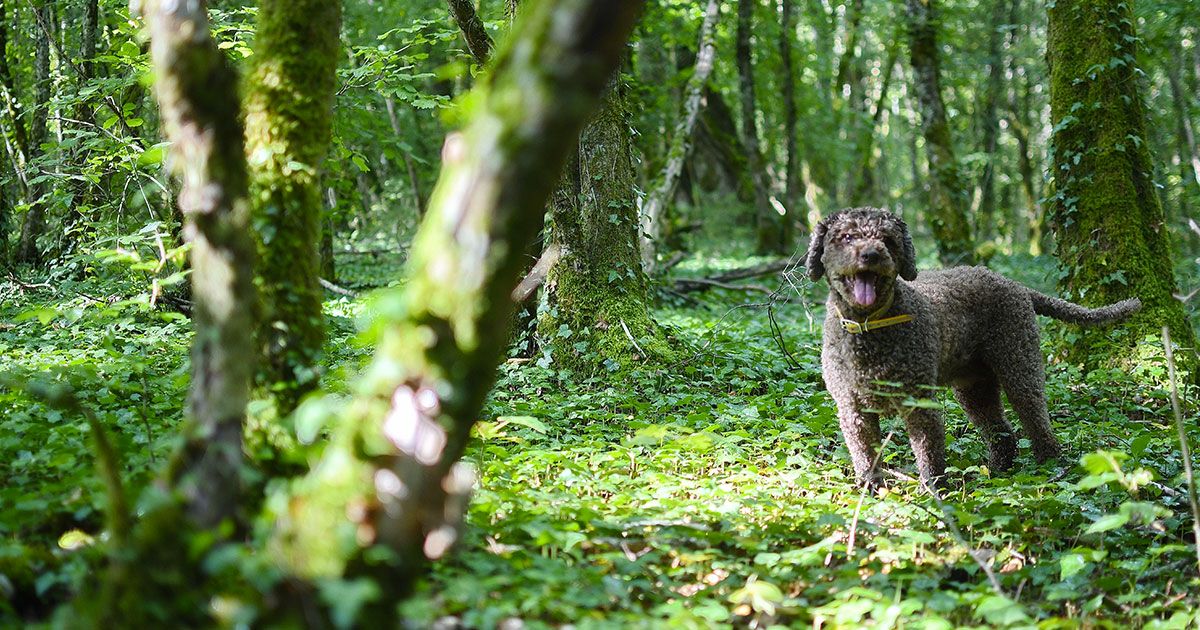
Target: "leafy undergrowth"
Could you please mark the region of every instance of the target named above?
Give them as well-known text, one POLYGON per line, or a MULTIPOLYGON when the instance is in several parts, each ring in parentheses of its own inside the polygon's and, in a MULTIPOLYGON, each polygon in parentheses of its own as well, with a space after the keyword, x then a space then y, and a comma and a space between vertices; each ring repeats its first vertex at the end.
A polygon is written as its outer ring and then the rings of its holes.
MULTIPOLYGON (((1068 365, 1050 365, 1049 397, 1055 429, 1067 450, 1060 467, 1034 465, 1025 451, 1015 472, 993 476, 983 465, 983 445, 949 395, 939 392, 932 401, 946 410, 950 480, 941 505, 899 476, 883 494, 865 495, 855 487, 831 401, 820 384, 819 319, 812 288, 801 284, 805 299, 773 305, 793 366, 772 339, 766 307, 738 305, 761 298, 721 292, 665 306, 656 313, 683 349, 677 364, 644 367, 623 375, 565 373, 538 359, 506 363, 468 456, 481 474, 463 543, 403 608, 416 628, 443 620, 483 629, 517 618, 528 627, 771 627, 1112 626, 1190 627, 1196 620, 1200 597, 1179 455, 1159 360, 1149 360, 1143 373, 1082 373, 1068 365), (997 577, 993 587, 981 563, 997 577)), ((72 383, 115 438, 131 488, 145 484, 169 451, 184 400, 190 327, 184 319, 98 298, 85 286, 37 290, 10 286, 0 311, 3 372, 51 372, 72 383)), ((80 584, 93 557, 88 539, 101 529, 102 488, 93 471, 86 425, 15 391, 0 391, 5 430, 0 436, 0 624, 42 614, 80 584)), ((341 298, 329 305, 334 318, 331 362, 353 368, 370 352, 347 341, 360 305, 341 298)), ((883 430, 896 430, 884 462, 905 476, 914 470, 901 425, 893 419, 883 430)), ((691 272, 745 264, 744 259, 684 263, 691 272)))

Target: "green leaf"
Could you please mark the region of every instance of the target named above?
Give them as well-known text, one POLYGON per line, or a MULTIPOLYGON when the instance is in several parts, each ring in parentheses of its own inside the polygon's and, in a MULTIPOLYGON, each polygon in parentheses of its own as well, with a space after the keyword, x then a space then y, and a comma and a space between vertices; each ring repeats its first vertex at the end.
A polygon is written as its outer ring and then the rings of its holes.
POLYGON ((1109 531, 1124 526, 1129 520, 1129 515, 1122 513, 1117 513, 1104 516, 1094 522, 1085 530, 1084 534, 1091 534, 1109 531))

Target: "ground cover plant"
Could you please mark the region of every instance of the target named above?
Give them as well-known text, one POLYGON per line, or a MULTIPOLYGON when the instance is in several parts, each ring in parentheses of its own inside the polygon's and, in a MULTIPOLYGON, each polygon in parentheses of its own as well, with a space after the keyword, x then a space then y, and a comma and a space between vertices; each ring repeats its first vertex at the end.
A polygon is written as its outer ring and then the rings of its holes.
MULTIPOLYGON (((1100 370, 1084 378, 1076 367, 1058 362, 1049 368, 1051 416, 1067 451, 1061 466, 1035 466, 1026 449, 1014 473, 997 477, 983 466, 985 447, 946 392, 933 392, 927 401, 947 411, 949 484, 941 507, 909 479, 894 479, 885 494, 869 494, 857 488, 819 372, 819 295, 803 280, 797 294, 784 279, 787 298, 773 303, 793 365, 771 335, 767 303, 723 290, 696 302, 667 299, 656 315, 684 350, 677 366, 642 365, 616 379, 605 369, 583 374, 534 360, 506 363, 465 456, 480 472, 461 552, 438 566, 404 610, 411 623, 425 627, 451 616, 468 627, 492 627, 517 618, 530 627, 707 627, 718 625, 924 626, 1132 625, 1189 628, 1198 607, 1186 505, 1161 356, 1147 362, 1144 374, 1100 370), (994 571, 1000 590, 993 587, 972 553, 994 571)), ((156 463, 166 456, 180 415, 189 328, 185 321, 149 312, 142 301, 96 305, 81 285, 61 293, 9 285, 5 365, 59 373, 110 428, 131 489, 147 482, 156 463)), ((95 474, 85 426, 26 394, 9 392, 4 399, 10 434, 1 444, 5 479, 4 562, 10 621, 27 612, 12 604, 60 598, 84 581, 106 497, 95 474)), ((326 310, 345 315, 330 345, 346 347, 330 369, 358 371, 366 354, 351 339, 368 299, 328 301, 326 310)), ((685 261, 683 273, 700 275, 756 262, 741 255, 685 261)), ((896 431, 884 461, 904 473, 915 472, 898 421, 884 427, 896 431)), ((1045 282, 1025 265, 1025 282, 1045 282)))
MULTIPOLYGON (((1200 209, 1200 4, 1187 0, 813 0, 138 0, 29 0, 0 7, 0 628, 713 628, 1198 627, 1200 619, 1200 510, 1195 475, 1200 209), (889 342, 951 334, 947 311, 916 311, 870 258, 913 259, 902 237, 861 248, 837 228, 836 257, 806 256, 806 244, 840 209, 879 206, 903 219, 921 270, 974 264, 1088 308, 1137 298, 1144 307, 1119 324, 1087 329, 1044 320, 1040 345, 1023 348, 1026 370, 1045 359, 1050 422, 1065 454, 1037 464, 1025 438, 1013 471, 991 471, 981 436, 928 367, 933 353, 910 357, 889 342), (877 381, 876 404, 945 420, 945 477, 923 485, 902 419, 883 416, 882 487, 857 484, 851 463, 820 360, 827 284, 813 282, 821 265, 855 289, 844 309, 863 331, 842 355, 855 374, 904 374, 869 367, 872 356, 925 366, 909 385, 877 381)), ((981 317, 968 333, 1001 354, 1004 328, 981 317)), ((996 301, 960 292, 966 310, 996 301)))

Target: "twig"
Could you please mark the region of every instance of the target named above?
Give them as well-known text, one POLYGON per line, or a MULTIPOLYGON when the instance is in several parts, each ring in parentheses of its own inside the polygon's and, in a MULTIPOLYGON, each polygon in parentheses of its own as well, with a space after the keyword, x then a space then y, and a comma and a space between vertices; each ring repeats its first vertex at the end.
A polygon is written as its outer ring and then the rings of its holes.
POLYGON ((920 503, 913 503, 918 507, 943 523, 956 541, 966 549, 973 560, 984 572, 988 579, 993 590, 1002 597, 1008 597, 1001 585, 994 571, 981 556, 981 552, 970 545, 958 527, 952 513, 940 497, 936 490, 923 479, 918 480, 899 472, 889 470, 888 473, 900 479, 908 481, 915 481, 932 497, 942 514, 940 515, 920 503))
POLYGON ((95 450, 97 470, 105 486, 108 503, 106 511, 107 521, 106 525, 113 542, 112 548, 115 553, 124 549, 131 526, 130 514, 120 473, 121 467, 118 455, 99 419, 91 409, 84 406, 71 388, 62 384, 25 380, 12 373, 0 374, 0 384, 13 389, 23 389, 32 396, 43 401, 49 407, 82 415, 88 424, 91 431, 95 450))
MULTIPOLYGON (((856 540, 857 527, 863 503, 870 488, 870 483, 863 483, 855 510, 847 536, 847 549, 846 551, 847 559, 852 559, 856 540)), ((868 473, 868 478, 873 477, 878 468, 880 462, 884 451, 890 442, 894 434, 894 430, 889 432, 882 442, 873 461, 868 473)))
POLYGON ((619 320, 622 328, 625 333, 635 348, 644 359, 648 358, 647 354, 642 349, 637 342, 631 333, 623 318, 619 320))
POLYGON ((321 286, 330 291, 337 294, 353 298, 358 297, 358 293, 354 291, 339 286, 323 278, 318 278, 319 282, 321 286))
POLYGON ((765 293, 769 295, 775 292, 771 289, 762 285, 752 284, 739 285, 708 278, 697 278, 695 279, 684 279, 676 280, 674 284, 674 288, 679 291, 695 291, 702 290, 709 287, 715 287, 733 290, 738 290, 755 291, 765 293))
POLYGON ((1197 558, 1197 569, 1200 573, 1200 502, 1197 498, 1197 493, 1191 461, 1190 449, 1179 403, 1175 364, 1168 326, 1163 326, 1163 340, 1168 369, 1172 409, 1179 440, 1188 493, 1188 497, 1193 519, 1194 548, 1197 558))

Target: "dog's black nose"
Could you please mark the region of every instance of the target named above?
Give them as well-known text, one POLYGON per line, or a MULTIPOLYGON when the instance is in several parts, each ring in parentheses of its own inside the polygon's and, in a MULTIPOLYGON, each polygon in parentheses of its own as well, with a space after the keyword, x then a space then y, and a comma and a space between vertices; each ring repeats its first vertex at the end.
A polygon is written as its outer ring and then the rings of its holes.
POLYGON ((873 264, 879 262, 882 257, 882 252, 872 247, 871 249, 867 249, 860 252, 859 257, 862 262, 866 264, 873 264))

